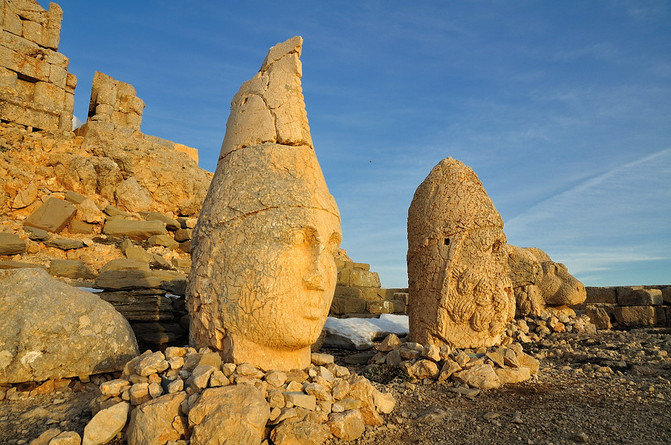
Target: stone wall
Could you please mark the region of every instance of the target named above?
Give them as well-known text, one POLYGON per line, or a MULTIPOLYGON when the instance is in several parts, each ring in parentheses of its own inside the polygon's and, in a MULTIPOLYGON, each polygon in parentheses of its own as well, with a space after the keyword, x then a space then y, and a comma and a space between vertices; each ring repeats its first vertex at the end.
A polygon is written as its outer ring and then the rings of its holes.
POLYGON ((74 91, 77 81, 74 75, 67 72, 69 59, 57 51, 60 37, 62 10, 56 3, 50 3, 49 10, 44 10, 35 0, 1 0, 0 21, 1 28, 0 43, 0 120, 43 130, 71 130, 74 104, 74 91))
POLYGON ((92 87, 87 122, 75 131, 77 135, 86 137, 95 144, 102 142, 108 144, 126 144, 130 141, 139 146, 145 147, 160 146, 170 150, 184 153, 198 164, 198 150, 193 148, 158 137, 144 134, 140 130, 145 102, 137 96, 135 88, 130 84, 115 79, 110 76, 100 72, 95 72, 92 87))
POLYGON ((93 79, 91 96, 89 106, 88 117, 91 121, 110 122, 117 126, 128 127, 136 130, 140 129, 142 119, 142 115, 145 104, 137 95, 135 89, 132 85, 114 79, 106 74, 96 71, 93 79))
POLYGON ((601 321, 601 325, 595 322, 596 326, 605 328, 609 322, 622 328, 661 326, 671 326, 671 285, 648 285, 644 286, 592 287, 586 287, 587 295, 585 310, 594 321, 601 321))
POLYGON ((335 293, 331 307, 330 315, 337 316, 372 316, 384 313, 406 313, 407 301, 407 289, 387 289, 381 288, 380 280, 377 272, 370 271, 370 264, 356 263, 345 257, 336 258, 336 264, 338 268, 338 278, 335 293))

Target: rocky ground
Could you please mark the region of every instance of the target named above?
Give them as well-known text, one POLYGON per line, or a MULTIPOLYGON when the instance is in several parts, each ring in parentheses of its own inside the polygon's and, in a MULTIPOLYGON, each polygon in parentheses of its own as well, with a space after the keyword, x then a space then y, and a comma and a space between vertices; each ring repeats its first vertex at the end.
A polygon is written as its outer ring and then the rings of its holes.
MULTIPOLYGON (((596 334, 553 334, 540 341, 525 345, 526 351, 541 359, 541 372, 530 381, 486 391, 456 387, 451 383, 429 381, 419 382, 397 377, 383 386, 396 397, 397 405, 393 412, 386 416, 386 426, 369 428, 356 444, 409 443, 527 443, 531 444, 594 443, 671 443, 671 329, 648 329, 626 331, 600 331, 596 334)), ((0 406, 0 443, 15 444, 28 443, 50 427, 81 432, 92 415, 87 403, 99 394, 96 384, 73 381, 69 386, 47 394, 26 397, 29 391, 40 392, 34 388, 24 387, 9 391, 0 406)), ((364 364, 348 364, 352 357, 351 351, 330 350, 338 362, 371 378, 383 379, 393 377, 393 373, 385 376, 368 372, 364 364)))

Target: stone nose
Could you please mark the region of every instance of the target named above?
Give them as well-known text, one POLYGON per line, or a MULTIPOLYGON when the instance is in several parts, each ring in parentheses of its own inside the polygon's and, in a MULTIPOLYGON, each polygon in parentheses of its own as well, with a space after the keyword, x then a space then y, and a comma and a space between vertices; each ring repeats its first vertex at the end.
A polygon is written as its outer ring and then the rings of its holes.
POLYGON ((320 245, 313 259, 310 269, 303 279, 308 289, 313 290, 322 291, 326 289, 325 278, 325 268, 323 264, 325 251, 324 246, 320 245))

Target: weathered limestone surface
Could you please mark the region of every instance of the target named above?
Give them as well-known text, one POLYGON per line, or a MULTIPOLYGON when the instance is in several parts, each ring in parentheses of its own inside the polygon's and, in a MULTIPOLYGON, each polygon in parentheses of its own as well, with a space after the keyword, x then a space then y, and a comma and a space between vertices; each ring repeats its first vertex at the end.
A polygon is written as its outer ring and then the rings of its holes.
POLYGON ((63 378, 120 370, 129 359, 138 354, 137 343, 128 322, 109 304, 90 293, 76 289, 52 278, 43 269, 0 270, 0 384, 63 378))
POLYGON ((226 359, 239 363, 248 362, 265 369, 301 369, 310 364, 310 346, 319 336, 328 313, 336 282, 336 268, 333 256, 337 251, 341 237, 339 212, 333 198, 329 193, 312 145, 301 88, 301 37, 295 37, 272 48, 257 75, 243 85, 234 98, 217 169, 203 206, 192 240, 192 266, 189 282, 187 305, 191 316, 191 342, 199 347, 208 346, 223 352, 226 359))
POLYGON ((57 52, 60 36, 60 31, 63 14, 62 9, 55 3, 50 3, 49 10, 45 10, 34 0, 6 0, 0 3, 0 96, 0 119, 44 130, 71 130, 74 101, 74 90, 76 86, 76 77, 67 71, 69 60, 62 54, 57 52))
POLYGON ((506 323, 514 317, 515 302, 508 269, 502 220, 475 173, 461 162, 448 158, 437 164, 416 191, 408 213, 408 255, 409 295, 408 308, 411 338, 416 342, 438 346, 448 344, 457 347, 471 347, 490 346, 499 343, 506 323))
POLYGON ((135 130, 139 130, 141 125, 142 115, 145 104, 137 95, 135 89, 132 85, 114 79, 106 74, 96 71, 93 79, 91 96, 89 105, 88 118, 93 121, 110 122, 116 125, 131 128, 135 130))
POLYGON ((545 252, 537 248, 524 248, 511 245, 506 245, 510 275, 516 300, 516 316, 540 315, 549 308, 563 306, 571 306, 581 304, 585 301, 587 295, 584 285, 570 274, 564 264, 554 262, 545 252))

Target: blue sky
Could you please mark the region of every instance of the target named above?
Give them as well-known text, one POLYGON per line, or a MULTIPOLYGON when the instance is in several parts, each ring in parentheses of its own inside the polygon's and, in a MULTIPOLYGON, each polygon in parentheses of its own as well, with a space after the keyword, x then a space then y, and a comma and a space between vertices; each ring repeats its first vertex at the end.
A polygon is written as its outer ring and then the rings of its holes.
POLYGON ((341 209, 344 247, 355 261, 371 263, 385 287, 406 287, 405 267, 407 210, 415 190, 436 163, 449 155, 474 168, 504 219, 510 244, 540 247, 588 285, 671 284, 671 3, 667 1, 555 2, 526 1, 430 2, 385 1, 373 2, 271 2, 63 1, 64 19, 60 50, 71 58, 70 71, 79 76, 74 114, 85 119, 93 74, 96 69, 133 85, 146 103, 142 131, 200 149, 201 166, 213 172, 225 128, 230 101, 242 82, 254 75, 271 45, 295 35, 304 36, 303 84, 313 140, 329 186, 341 209))

